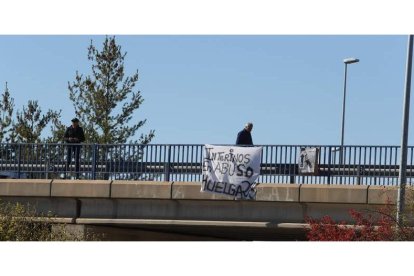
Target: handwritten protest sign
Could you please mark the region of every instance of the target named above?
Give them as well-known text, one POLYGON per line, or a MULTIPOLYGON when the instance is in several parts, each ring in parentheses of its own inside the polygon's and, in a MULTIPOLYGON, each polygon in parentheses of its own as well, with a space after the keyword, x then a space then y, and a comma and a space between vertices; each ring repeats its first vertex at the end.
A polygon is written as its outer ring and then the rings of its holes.
POLYGON ((260 173, 260 167, 262 148, 258 147, 217 146, 206 144, 204 148, 203 163, 203 177, 201 191, 227 195, 241 199, 253 199, 255 196, 254 183, 260 173))

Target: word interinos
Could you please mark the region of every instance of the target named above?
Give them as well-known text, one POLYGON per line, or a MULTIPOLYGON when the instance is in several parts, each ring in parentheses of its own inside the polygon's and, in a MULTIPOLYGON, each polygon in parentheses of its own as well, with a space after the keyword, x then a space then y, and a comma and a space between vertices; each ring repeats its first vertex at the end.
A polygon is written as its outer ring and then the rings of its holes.
POLYGON ((262 150, 262 147, 248 147, 226 146, 218 146, 206 144, 204 148, 203 163, 203 174, 201 192, 209 192, 227 195, 240 199, 255 199, 255 181, 260 174, 260 170, 262 150))

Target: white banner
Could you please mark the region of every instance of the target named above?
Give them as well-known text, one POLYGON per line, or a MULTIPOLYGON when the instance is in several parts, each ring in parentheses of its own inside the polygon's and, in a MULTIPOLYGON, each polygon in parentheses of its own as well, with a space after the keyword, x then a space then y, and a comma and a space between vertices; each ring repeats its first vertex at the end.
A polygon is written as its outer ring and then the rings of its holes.
POLYGON ((201 189, 202 192, 209 192, 227 195, 242 199, 255 199, 255 186, 254 182, 258 178, 260 171, 262 148, 260 147, 217 146, 206 144, 204 149, 203 162, 203 177, 201 189))

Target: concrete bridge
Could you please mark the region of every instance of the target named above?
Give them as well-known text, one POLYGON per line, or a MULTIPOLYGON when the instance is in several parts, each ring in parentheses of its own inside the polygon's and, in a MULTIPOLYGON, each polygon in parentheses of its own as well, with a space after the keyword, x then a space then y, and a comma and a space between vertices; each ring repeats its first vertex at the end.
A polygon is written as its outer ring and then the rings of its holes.
POLYGON ((65 222, 67 226, 83 233, 91 231, 105 234, 107 240, 296 240, 304 239, 305 217, 319 218, 327 214, 335 219, 349 221, 348 211, 352 209, 364 211, 384 205, 389 199, 394 205, 397 194, 396 187, 363 186, 355 185, 339 185, 283 184, 271 183, 258 185, 256 199, 251 201, 237 200, 224 196, 200 192, 201 182, 158 182, 103 180, 55 180, 3 179, 0 183, 0 197, 3 202, 19 202, 35 206, 38 213, 53 213, 58 223, 65 222))

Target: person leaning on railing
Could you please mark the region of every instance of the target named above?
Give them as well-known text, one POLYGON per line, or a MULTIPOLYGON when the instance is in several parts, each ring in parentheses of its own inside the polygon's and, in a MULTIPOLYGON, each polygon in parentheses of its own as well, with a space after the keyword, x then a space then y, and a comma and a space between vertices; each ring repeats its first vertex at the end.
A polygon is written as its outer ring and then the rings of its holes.
POLYGON ((85 138, 83 128, 79 126, 79 121, 77 118, 71 119, 72 125, 67 128, 64 135, 64 141, 69 144, 71 144, 67 146, 67 160, 66 165, 65 178, 72 160, 72 152, 74 155, 75 161, 76 179, 80 178, 79 177, 80 157, 81 146, 80 143, 84 142, 85 138))
POLYGON ((247 122, 249 123, 246 123, 244 129, 238 133, 236 141, 236 145, 247 146, 253 146, 252 135, 251 137, 251 132, 253 128, 253 124, 251 122, 247 122))

